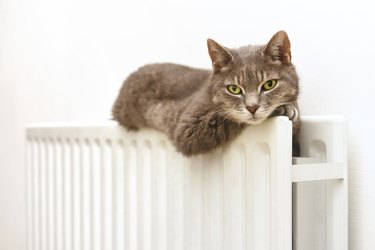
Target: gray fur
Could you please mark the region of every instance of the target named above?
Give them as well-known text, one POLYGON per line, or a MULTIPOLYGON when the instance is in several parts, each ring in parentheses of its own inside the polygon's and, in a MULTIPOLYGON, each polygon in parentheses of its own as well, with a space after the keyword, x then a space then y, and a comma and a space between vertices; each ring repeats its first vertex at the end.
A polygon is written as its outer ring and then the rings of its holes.
POLYGON ((287 34, 283 31, 279 31, 271 39, 267 45, 257 46, 247 46, 236 49, 227 49, 209 38, 207 42, 209 54, 212 60, 213 70, 197 69, 185 66, 167 63, 146 65, 131 74, 125 81, 113 106, 112 112, 114 119, 130 130, 135 130, 145 127, 157 129, 167 134, 178 151, 187 156, 208 152, 237 136, 247 125, 259 124, 269 117, 277 115, 286 115, 293 121, 293 134, 297 133, 299 125, 299 113, 297 104, 298 88, 298 78, 295 68, 291 62, 290 44, 287 34), (259 85, 270 79, 278 79, 276 87, 269 91, 262 91, 259 85), (243 91, 242 95, 233 95, 227 89, 227 84, 237 84, 243 91), (250 114, 255 111, 254 115, 250 114))

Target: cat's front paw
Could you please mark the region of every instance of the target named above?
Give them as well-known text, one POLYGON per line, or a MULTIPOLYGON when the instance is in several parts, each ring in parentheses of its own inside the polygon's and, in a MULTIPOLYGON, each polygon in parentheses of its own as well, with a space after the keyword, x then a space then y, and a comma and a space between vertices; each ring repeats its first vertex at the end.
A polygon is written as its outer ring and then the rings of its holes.
POLYGON ((299 113, 298 109, 294 106, 290 104, 291 105, 285 105, 285 115, 292 121, 296 121, 299 117, 299 113))
POLYGON ((299 116, 299 112, 297 108, 293 105, 291 104, 288 104, 280 106, 274 110, 272 117, 273 116, 287 116, 291 121, 295 121, 298 120, 299 116))

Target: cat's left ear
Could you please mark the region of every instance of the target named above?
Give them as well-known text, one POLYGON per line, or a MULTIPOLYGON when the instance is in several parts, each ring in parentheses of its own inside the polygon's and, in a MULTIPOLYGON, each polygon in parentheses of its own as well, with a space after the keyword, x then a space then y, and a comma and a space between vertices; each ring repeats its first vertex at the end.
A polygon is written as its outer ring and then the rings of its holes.
POLYGON ((287 33, 284 31, 279 31, 273 36, 267 45, 264 51, 265 55, 269 56, 272 61, 276 63, 290 64, 291 62, 291 57, 290 42, 287 33))
POLYGON ((234 60, 234 58, 227 49, 219 44, 215 41, 211 39, 207 39, 208 52, 212 61, 212 64, 214 72, 217 73, 222 71, 227 67, 228 67, 230 63, 234 60))

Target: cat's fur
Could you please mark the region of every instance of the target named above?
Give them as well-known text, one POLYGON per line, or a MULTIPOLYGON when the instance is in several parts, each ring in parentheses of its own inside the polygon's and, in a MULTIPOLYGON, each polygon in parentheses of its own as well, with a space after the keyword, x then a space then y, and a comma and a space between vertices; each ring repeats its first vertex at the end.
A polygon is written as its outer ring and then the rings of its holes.
POLYGON ((283 31, 279 31, 271 39, 267 45, 255 46, 247 46, 236 49, 230 49, 222 46, 210 39, 207 40, 208 49, 212 62, 213 70, 197 69, 175 64, 153 64, 142 67, 132 74, 126 79, 114 104, 112 111, 113 117, 122 125, 131 130, 147 127, 153 128, 166 133, 178 151, 187 156, 208 152, 237 136, 246 126, 263 122, 268 117, 278 115, 287 115, 293 122, 293 135, 297 133, 299 125, 299 113, 297 104, 298 88, 298 78, 295 68, 291 62, 290 43, 287 34, 283 31), (276 87, 269 91, 263 91, 259 85, 271 79, 278 79, 276 87), (232 95, 227 88, 228 83, 240 86, 243 93, 239 95, 232 95))

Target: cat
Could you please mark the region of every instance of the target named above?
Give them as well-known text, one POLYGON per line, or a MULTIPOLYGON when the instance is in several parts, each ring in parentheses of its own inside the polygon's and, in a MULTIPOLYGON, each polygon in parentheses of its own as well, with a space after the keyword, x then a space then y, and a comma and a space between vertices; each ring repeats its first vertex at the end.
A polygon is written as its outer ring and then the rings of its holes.
POLYGON ((136 130, 146 127, 157 129, 167 134, 177 151, 186 156, 190 156, 209 152, 234 138, 248 125, 260 124, 269 117, 280 115, 288 116, 293 123, 293 135, 296 139, 300 123, 297 99, 299 91, 299 79, 295 67, 291 62, 290 42, 286 31, 278 31, 266 45, 252 45, 231 49, 223 46, 211 39, 207 39, 208 52, 212 62, 212 70, 198 69, 181 65, 166 63, 145 65, 130 75, 123 83, 112 109, 113 118, 129 130, 136 130))

